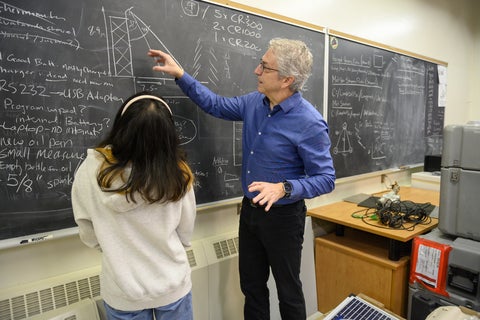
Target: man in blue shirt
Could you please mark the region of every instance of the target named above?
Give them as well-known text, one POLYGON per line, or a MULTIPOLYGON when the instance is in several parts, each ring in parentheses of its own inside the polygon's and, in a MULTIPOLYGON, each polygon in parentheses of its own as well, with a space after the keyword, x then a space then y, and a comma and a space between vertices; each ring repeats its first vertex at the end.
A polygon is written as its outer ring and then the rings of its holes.
POLYGON ((310 75, 313 58, 307 46, 302 41, 276 38, 270 41, 268 48, 254 72, 258 79, 258 91, 235 97, 219 96, 194 79, 179 66, 171 56, 159 50, 149 50, 148 55, 155 58, 157 63, 152 69, 174 76, 181 90, 204 111, 218 118, 234 121, 243 121, 242 160, 242 185, 244 194, 239 227, 239 264, 241 289, 245 296, 244 319, 269 319, 269 295, 267 283, 271 268, 276 284, 282 319, 306 319, 305 304, 300 277, 301 256, 306 212, 305 199, 328 193, 334 189, 335 173, 330 152, 330 142, 327 124, 319 112, 306 100, 302 97, 300 91, 310 75))

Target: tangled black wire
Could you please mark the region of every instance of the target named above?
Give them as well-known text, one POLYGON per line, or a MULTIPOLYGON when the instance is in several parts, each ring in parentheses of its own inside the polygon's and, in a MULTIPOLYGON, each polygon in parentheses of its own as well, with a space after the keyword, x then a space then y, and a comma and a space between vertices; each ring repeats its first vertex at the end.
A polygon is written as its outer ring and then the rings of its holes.
POLYGON ((391 229, 389 228, 413 231, 416 225, 421 224, 425 225, 430 224, 431 218, 427 209, 432 205, 429 203, 418 204, 411 201, 394 201, 388 200, 384 203, 377 202, 376 208, 368 208, 357 211, 352 214, 352 217, 361 218, 364 223, 377 227, 391 229), (372 222, 374 221, 379 221, 382 225, 372 222))

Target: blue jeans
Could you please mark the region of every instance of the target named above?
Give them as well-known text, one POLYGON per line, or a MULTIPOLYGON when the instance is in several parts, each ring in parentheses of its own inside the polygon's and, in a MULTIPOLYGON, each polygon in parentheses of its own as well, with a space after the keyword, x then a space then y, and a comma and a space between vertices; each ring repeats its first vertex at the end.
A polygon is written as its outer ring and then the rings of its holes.
POLYGON ((104 303, 108 320, 150 320, 154 319, 159 320, 193 320, 192 296, 191 292, 177 301, 168 305, 152 309, 148 309, 135 311, 125 311, 117 310, 111 307, 105 302, 104 303))
POLYGON ((278 207, 272 207, 269 212, 265 212, 263 207, 255 207, 250 204, 248 199, 244 198, 241 210, 239 232, 239 265, 241 289, 245 296, 244 315, 244 320, 270 320, 269 307, 269 292, 267 284, 271 268, 276 285, 279 302, 279 307, 282 320, 306 320, 306 307, 300 278, 301 256, 302 251, 306 212, 305 204, 303 200, 290 205, 278 207))

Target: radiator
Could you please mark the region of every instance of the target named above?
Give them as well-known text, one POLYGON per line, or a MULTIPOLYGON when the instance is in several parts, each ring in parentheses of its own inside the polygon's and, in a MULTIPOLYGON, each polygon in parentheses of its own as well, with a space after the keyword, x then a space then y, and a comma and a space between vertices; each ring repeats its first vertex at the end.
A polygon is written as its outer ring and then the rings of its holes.
POLYGON ((194 314, 194 319, 203 320, 239 320, 243 319, 243 305, 244 299, 239 286, 238 259, 238 236, 236 231, 231 232, 207 238, 194 242, 192 246, 192 253, 197 260, 195 266, 191 262, 192 268, 192 275, 193 287, 192 291, 194 314))
MULTIPOLYGON (((239 285, 238 258, 238 239, 237 230, 191 242, 193 246, 188 249, 187 253, 192 270, 192 277, 193 287, 192 291, 194 320, 243 320, 243 310, 244 298, 239 285)), ((53 314, 54 310, 62 309, 69 310, 68 306, 74 307, 86 299, 92 299, 96 302, 100 318, 105 319, 104 312, 100 296, 100 285, 99 280, 100 266, 98 266, 19 286, 0 290, 0 320, 43 319, 49 319, 48 315, 53 314)), ((318 315, 317 309, 313 252, 313 234, 310 217, 307 218, 304 247, 302 258, 301 278, 303 283, 308 315, 318 315)), ((271 295, 271 320, 280 320, 275 284, 271 276, 268 284, 271 295)), ((71 317, 67 320, 82 320, 79 318, 71 317)))
MULTIPOLYGON (((99 277, 100 267, 96 267, 70 273, 36 282, 18 286, 13 288, 3 289, 0 292, 0 320, 17 320, 26 319, 43 314, 47 314, 54 310, 65 308, 70 305, 73 305, 85 299, 98 299, 100 295, 100 284, 99 277)), ((70 318, 74 320, 77 318, 70 318)))

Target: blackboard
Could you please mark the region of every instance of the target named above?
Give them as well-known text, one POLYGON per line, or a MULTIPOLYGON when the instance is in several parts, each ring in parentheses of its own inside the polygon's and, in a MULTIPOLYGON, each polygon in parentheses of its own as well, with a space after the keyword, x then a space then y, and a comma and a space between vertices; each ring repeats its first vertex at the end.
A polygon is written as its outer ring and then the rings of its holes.
POLYGON ((424 155, 441 153, 444 116, 444 107, 438 107, 438 72, 436 63, 349 39, 329 34, 328 73, 328 120, 332 145, 331 151, 338 178, 424 163, 424 155))
POLYGON ((136 1, 116 0, 42 1, 34 0, 22 1, 0 1, 0 204, 0 240, 75 227, 71 210, 70 191, 75 171, 85 157, 87 148, 95 145, 108 131, 116 111, 124 99, 135 92, 147 90, 160 94, 171 104, 178 132, 196 178, 195 190, 199 206, 241 197, 242 193, 240 180, 242 123, 218 120, 201 112, 177 87, 172 78, 152 71, 153 60, 146 55, 149 48, 161 49, 170 53, 184 69, 216 92, 228 96, 239 95, 256 90, 256 77, 253 72, 272 37, 296 38, 305 41, 314 54, 314 69, 303 96, 323 111, 325 34, 318 28, 258 11, 209 2, 185 0, 148 0, 136 1))

